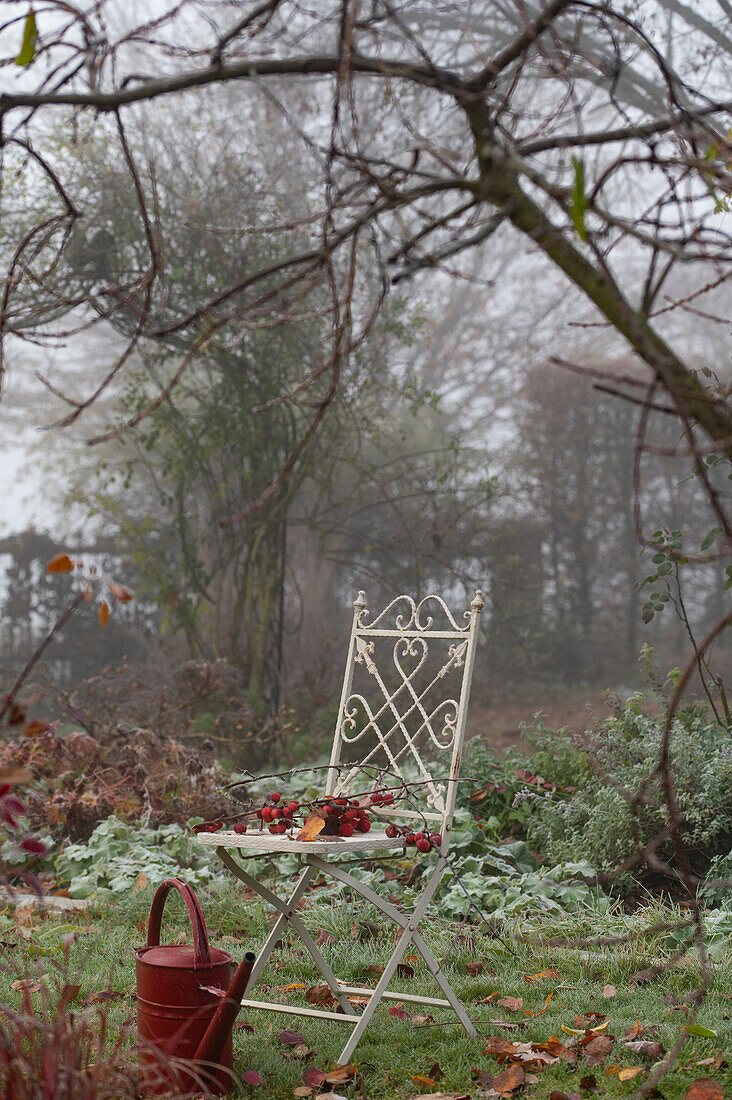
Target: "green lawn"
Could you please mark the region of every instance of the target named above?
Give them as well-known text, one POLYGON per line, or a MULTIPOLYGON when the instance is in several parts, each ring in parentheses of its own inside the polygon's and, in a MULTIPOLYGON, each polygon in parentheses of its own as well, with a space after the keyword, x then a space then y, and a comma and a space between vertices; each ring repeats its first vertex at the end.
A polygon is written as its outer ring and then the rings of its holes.
MULTIPOLYGON (((484 1052, 491 1035, 517 1042, 544 1042, 554 1035, 567 1044, 573 1038, 560 1029, 576 1026, 575 1015, 594 1011, 610 1018, 605 1034, 615 1037, 614 1047, 598 1065, 589 1066, 580 1051, 575 1065, 562 1061, 544 1069, 537 1082, 524 1084, 525 1096, 548 1097, 553 1089, 590 1096, 579 1082, 592 1074, 603 1096, 629 1096, 646 1077, 652 1060, 622 1046, 623 1034, 638 1021, 647 1029, 640 1038, 660 1041, 667 1050, 680 1036, 687 1015, 673 1008, 670 997, 682 998, 699 984, 699 967, 694 955, 667 969, 658 979, 630 985, 630 977, 657 961, 670 950, 660 935, 642 937, 634 943, 603 950, 549 946, 546 941, 559 934, 588 935, 617 932, 629 923, 620 916, 602 920, 594 915, 560 921, 535 920, 521 929, 531 942, 511 940, 511 950, 474 928, 457 926, 433 917, 424 927, 427 939, 478 1028, 479 1038, 471 1042, 454 1022, 435 1009, 434 1022, 416 1023, 391 1016, 382 1006, 356 1053, 362 1080, 332 1087, 345 1096, 409 1098, 421 1093, 454 1091, 478 1096, 485 1086, 472 1079, 475 1069, 495 1074, 506 1068, 484 1052), (532 1017, 495 1003, 499 997, 522 997, 524 1009, 539 1013, 552 993, 544 1014, 532 1017), (647 1066, 634 1080, 621 1081, 608 1067, 647 1066), (412 1078, 426 1075, 437 1062, 442 1075, 434 1086, 412 1078), (545 970, 558 972, 528 983, 524 978, 545 970), (482 974, 469 974, 469 964, 483 963, 482 974), (618 990, 610 999, 602 994, 607 984, 618 990), (477 1003, 496 992, 490 1003, 477 1003)), ((63 960, 63 936, 77 932, 68 952, 67 981, 81 985, 77 1004, 107 988, 125 995, 109 1003, 110 1020, 117 1029, 135 1012, 133 947, 143 941, 142 926, 153 892, 145 888, 110 906, 97 905, 74 917, 27 916, 19 935, 11 908, 0 914, 0 931, 7 969, 0 977, 0 1000, 20 1008, 21 993, 10 985, 28 969, 53 976, 63 960)), ((282 1014, 249 1011, 246 1016, 255 1031, 236 1029, 235 1069, 259 1071, 265 1084, 243 1087, 243 1096, 292 1097, 308 1064, 325 1071, 332 1068, 348 1033, 347 1026, 282 1014), (309 1061, 288 1060, 289 1049, 277 1036, 284 1027, 300 1032, 313 1053, 309 1061)), ((317 899, 301 911, 313 935, 323 930, 334 938, 328 947, 336 974, 351 984, 375 984, 365 967, 388 960, 394 935, 386 930, 375 937, 358 922, 378 916, 364 907, 317 899)), ((719 1050, 732 1052, 732 954, 713 959, 713 986, 696 1022, 716 1032, 716 1037, 688 1036, 679 1066, 659 1085, 663 1097, 683 1097, 694 1079, 712 1076, 732 1094, 732 1069, 724 1062, 719 1070, 695 1064, 719 1050)), ((248 948, 256 949, 266 934, 270 915, 260 904, 244 900, 232 883, 217 893, 199 891, 213 943, 239 956, 248 948)), ((320 978, 298 941, 286 938, 266 969, 259 991, 284 1003, 304 1003, 303 991, 284 989, 293 983, 318 984, 320 978)), ((398 978, 392 987, 410 993, 432 993, 436 990, 422 963, 407 955, 415 976, 398 978)), ((184 910, 176 896, 168 899, 166 933, 172 939, 186 931, 184 910)), ((657 909, 633 920, 635 930, 659 917, 657 909)), ((411 1014, 424 1011, 406 1003, 402 1007, 411 1014)))

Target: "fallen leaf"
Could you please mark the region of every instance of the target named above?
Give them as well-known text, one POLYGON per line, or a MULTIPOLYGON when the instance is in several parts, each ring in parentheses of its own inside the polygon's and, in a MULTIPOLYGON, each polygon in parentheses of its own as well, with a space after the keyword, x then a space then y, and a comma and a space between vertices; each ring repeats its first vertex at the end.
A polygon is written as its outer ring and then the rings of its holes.
POLYGON ((583 1091, 596 1092, 599 1088, 595 1074, 583 1076, 580 1080, 580 1087, 583 1091))
POLYGON ((694 1024, 692 1025, 687 1025, 682 1027, 682 1029, 686 1034, 708 1038, 717 1038, 717 1032, 711 1029, 698 1024, 694 1024))
POLYGON ((31 978, 27 978, 25 979, 19 979, 11 983, 11 989, 31 993, 39 992, 42 988, 42 983, 31 978))
POLYGON ((624 1033, 624 1039, 635 1039, 644 1033, 646 1027, 637 1020, 636 1020, 635 1024, 624 1033))
POLYGON ((507 1069, 498 1074, 494 1079, 491 1087, 496 1093, 503 1094, 507 1094, 513 1092, 520 1087, 524 1082, 525 1076, 524 1071, 520 1065, 512 1065, 507 1069))
POLYGON ((535 1050, 544 1052, 559 1059, 572 1063, 576 1062, 577 1058, 575 1052, 562 1044, 556 1037, 552 1036, 549 1040, 540 1044, 533 1044, 535 1050))
MULTIPOLYGON (((594 1027, 587 1027, 571 1028, 561 1024, 561 1029, 567 1034, 578 1036, 584 1036, 588 1034, 592 1034, 596 1035, 606 1030, 609 1024, 609 1020, 604 1020, 604 1022, 594 1027)), ((576 1017, 577 1020, 581 1020, 581 1017, 576 1017)))
POLYGON ((544 1006, 541 1010, 535 1011, 524 1009, 521 1010, 529 1017, 537 1017, 545 1013, 554 995, 553 991, 547 995, 544 1006))
POLYGON ((472 976, 479 976, 483 971, 486 964, 482 961, 468 961, 466 964, 466 972, 472 976))
POLYGON ((77 997, 81 987, 79 984, 65 984, 62 989, 56 1009, 56 1011, 59 1016, 64 1013, 66 1009, 77 997))
POLYGON ((379 975, 383 974, 385 967, 379 964, 370 964, 363 968, 363 973, 379 975))
POLYGON ((388 1009, 389 1014, 399 1019, 404 1020, 411 1019, 411 1015, 399 1006, 393 1006, 388 1009))
POLYGON ((98 619, 100 627, 105 627, 108 623, 110 611, 109 607, 106 601, 101 601, 98 610, 98 619))
POLYGON ((247 1070, 240 1073, 239 1076, 243 1083, 251 1085, 260 1085, 264 1083, 261 1074, 257 1071, 251 1070, 247 1070))
POLYGON ((335 937, 324 929, 320 929, 315 941, 318 946, 328 945, 335 942, 335 937))
POLYGON ((84 1005, 89 1005, 108 1002, 124 998, 124 992, 109 989, 92 993, 85 998, 84 1005))
POLYGON ((430 1087, 436 1084, 435 1080, 427 1076, 419 1075, 411 1075, 411 1078, 417 1085, 430 1087))
POLYGON ((471 1071, 471 1075, 478 1085, 489 1089, 492 1085, 493 1079, 493 1075, 490 1071, 473 1068, 471 1071))
POLYGON ((135 881, 132 888, 133 892, 144 890, 148 883, 148 879, 146 874, 143 870, 140 874, 135 881))
POLYGON ((302 827, 296 836, 296 840, 306 842, 315 840, 325 827, 326 820, 318 811, 314 811, 309 814, 302 827))
POLYGON ((303 1042, 290 1046, 287 1050, 282 1052, 283 1056, 289 1060, 296 1061, 304 1061, 314 1056, 315 1052, 314 1048, 309 1048, 305 1042, 303 1042))
POLYGON ((553 969, 546 969, 531 975, 523 974, 523 980, 528 983, 535 983, 539 981, 543 978, 551 978, 556 980, 560 980, 560 973, 553 969))
POLYGON ((553 1090, 549 1095, 549 1100, 580 1100, 580 1095, 577 1093, 567 1093, 560 1090, 553 1090))
POLYGON ((357 1066, 352 1064, 342 1066, 338 1066, 325 1074, 324 1081, 329 1084, 339 1084, 353 1079, 359 1076, 359 1071, 357 1066))
POLYGON ((285 992, 297 990, 307 990, 306 984, 298 982, 294 982, 287 985, 283 987, 283 991, 285 992))
POLYGON ((618 1078, 620 1081, 631 1080, 640 1074, 644 1072, 644 1067, 640 1066, 631 1066, 620 1069, 618 1074, 618 1078))
POLYGON ((645 983, 655 979, 658 976, 654 970, 650 969, 643 969, 631 975, 627 984, 632 985, 645 983))
POLYGON ((495 991, 486 997, 480 999, 475 1002, 477 1004, 483 1004, 491 1002, 497 995, 497 991, 495 991))
POLYGON ((508 997, 501 998, 496 1001, 497 1005, 504 1007, 512 1011, 517 1011, 521 1009, 523 1005, 523 999, 520 997, 506 996, 508 997))
POLYGON ((326 1073, 314 1067, 308 1067, 303 1070, 302 1076, 303 1084, 313 1087, 318 1087, 325 1081, 326 1073))
POLYGON ((722 1087, 718 1082, 708 1079, 697 1079, 691 1085, 685 1096, 684 1100, 724 1100, 724 1091, 722 1087))
POLYGON ((438 1062, 435 1062, 430 1068, 427 1072, 427 1076, 434 1080, 434 1081, 438 1081, 442 1079, 444 1075, 438 1062))
POLYGON ((372 938, 377 939, 382 930, 382 926, 373 920, 367 919, 359 921, 359 928, 366 934, 366 938, 372 938))
POLYGON ((483 1054, 493 1056, 500 1063, 516 1053, 518 1044, 502 1038, 503 1037, 490 1037, 486 1048, 484 1049, 483 1054))
POLYGON ((416 1014, 411 1017, 412 1024, 415 1026, 422 1026, 428 1024, 434 1023, 434 1019, 431 1015, 426 1015, 416 1014))
POLYGON ((325 1007, 331 1007, 338 1003, 331 990, 327 984, 321 984, 307 989, 305 994, 305 998, 308 1004, 325 1007))
POLYGON ((617 994, 617 990, 615 986, 610 984, 604 986, 602 993, 604 999, 609 999, 614 998, 617 994))
POLYGON ((396 971, 397 975, 401 977, 415 977, 415 971, 413 967, 407 963, 401 962, 397 964, 396 971))
POLYGON ((247 1021, 236 1021, 233 1026, 234 1029, 248 1031, 246 1032, 254 1033, 255 1029, 253 1025, 247 1021))
MULTIPOLYGON (((420 1094, 412 1099, 414 1100, 471 1100, 470 1094, 462 1092, 439 1092, 437 1093, 420 1094)), ((317 1100, 328 1100, 321 1095, 317 1100)))
POLYGON ((664 1057, 665 1053, 665 1049, 661 1043, 657 1041, 640 1040, 636 1041, 624 1041, 625 1048, 635 1054, 640 1054, 657 1061, 664 1057))
POLYGON ((593 1066, 599 1064, 611 1051, 613 1047, 613 1041, 609 1036, 603 1035, 598 1035, 591 1039, 584 1048, 583 1054, 588 1065, 593 1066))
POLYGON ((312 1087, 302 1086, 297 1086, 293 1091, 293 1096, 300 1098, 311 1097, 314 1091, 312 1087))
POLYGON ((305 1043, 306 1041, 304 1037, 298 1033, 290 1030, 282 1030, 278 1037, 283 1044, 294 1046, 298 1044, 305 1043))
POLYGON ((701 1059, 696 1062, 696 1065, 709 1065, 713 1066, 715 1070, 719 1070, 721 1067, 724 1060, 724 1055, 722 1050, 716 1050, 711 1057, 701 1059))

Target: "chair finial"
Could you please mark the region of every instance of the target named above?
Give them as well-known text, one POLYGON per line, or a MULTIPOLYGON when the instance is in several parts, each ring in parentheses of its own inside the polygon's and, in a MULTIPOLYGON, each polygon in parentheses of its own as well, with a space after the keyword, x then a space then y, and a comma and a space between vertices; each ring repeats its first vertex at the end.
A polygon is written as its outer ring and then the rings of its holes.
POLYGON ((354 602, 353 608, 359 611, 366 608, 366 599, 364 590, 359 590, 356 600, 354 602))
POLYGON ((475 612, 479 612, 483 609, 484 605, 483 595, 481 590, 476 590, 475 596, 471 603, 471 609, 475 612))

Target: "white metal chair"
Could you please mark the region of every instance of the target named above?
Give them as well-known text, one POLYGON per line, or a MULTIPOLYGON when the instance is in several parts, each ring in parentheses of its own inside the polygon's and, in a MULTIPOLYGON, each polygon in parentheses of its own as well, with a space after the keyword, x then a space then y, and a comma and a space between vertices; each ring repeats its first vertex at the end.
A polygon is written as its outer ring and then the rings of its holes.
POLYGON ((369 813, 378 818, 419 822, 441 834, 435 865, 413 913, 405 914, 332 860, 405 845, 403 836, 389 837, 381 828, 347 838, 325 837, 306 842, 280 835, 227 832, 202 833, 197 837, 202 844, 215 847, 225 866, 280 913, 253 967, 248 990, 254 985, 287 924, 291 926, 305 945, 342 1011, 338 1012, 245 999, 242 1006, 333 1020, 353 1027, 338 1063, 347 1064, 382 998, 452 1009, 470 1037, 477 1036, 472 1024, 419 930, 421 922, 446 870, 482 601, 479 590, 465 614, 466 624, 460 626, 439 596, 429 596, 417 603, 409 596, 399 596, 370 621, 363 591, 356 599, 344 680, 324 797, 361 794, 376 787, 390 787, 397 791, 393 805, 372 807, 369 813), (316 871, 346 884, 395 923, 402 933, 374 989, 357 987, 338 981, 296 911, 316 871), (281 899, 247 872, 232 854, 237 848, 243 855, 287 853, 299 855, 303 869, 288 900, 281 899), (411 944, 420 953, 445 998, 433 998, 389 991, 388 986, 405 951, 411 944), (368 997, 368 1004, 358 1014, 347 997, 368 997))

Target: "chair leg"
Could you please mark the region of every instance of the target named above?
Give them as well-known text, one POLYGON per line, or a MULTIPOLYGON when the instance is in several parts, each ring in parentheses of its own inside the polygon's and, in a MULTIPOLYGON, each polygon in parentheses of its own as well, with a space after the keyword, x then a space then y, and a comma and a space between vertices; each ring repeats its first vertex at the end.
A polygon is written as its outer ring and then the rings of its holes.
POLYGON ((292 893, 287 901, 279 898, 250 875, 231 857, 226 849, 220 847, 217 852, 224 863, 232 873, 271 905, 279 912, 279 916, 253 966, 247 989, 252 988, 265 966, 275 944, 288 924, 292 925, 306 947, 343 1011, 350 1016, 358 1016, 346 995, 341 990, 337 979, 296 912, 295 907, 305 892, 316 868, 307 865, 298 880, 292 893))
POLYGON ((460 1023, 471 1038, 477 1037, 477 1032, 447 980, 440 966, 424 940, 419 930, 419 924, 445 872, 446 862, 443 857, 439 857, 432 875, 412 915, 403 914, 369 887, 343 870, 336 864, 328 863, 319 857, 311 855, 307 857, 308 863, 349 886, 393 920, 402 930, 402 934, 391 957, 339 1059, 340 1064, 348 1063, 388 985, 407 946, 412 942, 423 957, 425 964, 452 1007, 460 1023))

